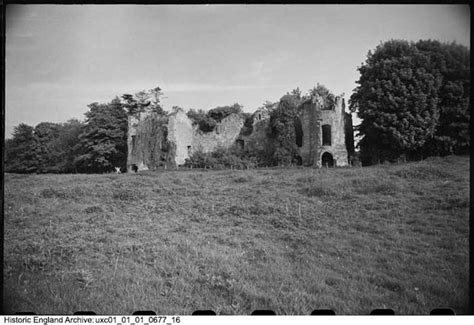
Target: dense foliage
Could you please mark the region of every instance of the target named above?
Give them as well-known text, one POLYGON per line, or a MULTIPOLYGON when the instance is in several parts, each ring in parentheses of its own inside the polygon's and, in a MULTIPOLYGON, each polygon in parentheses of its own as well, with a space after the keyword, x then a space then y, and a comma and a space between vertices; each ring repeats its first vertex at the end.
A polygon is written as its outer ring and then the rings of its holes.
POLYGON ((143 161, 147 164, 148 168, 153 169, 165 166, 174 166, 175 145, 168 140, 168 128, 167 130, 168 117, 166 116, 155 113, 151 113, 143 119, 139 126, 136 129, 136 144, 132 150, 134 150, 133 154, 136 156, 141 156, 143 161))
POLYGON ((129 115, 137 117, 140 113, 149 112, 158 113, 156 114, 162 115, 166 114, 160 103, 160 96, 163 94, 160 87, 155 88, 147 91, 141 91, 135 94, 136 95, 126 94, 122 95, 123 105, 129 115))
POLYGON ((186 167, 199 168, 223 169, 227 168, 240 169, 245 169, 254 168, 263 165, 263 161, 261 160, 259 155, 256 155, 249 152, 244 152, 236 148, 227 149, 225 148, 219 148, 212 152, 206 153, 199 151, 194 152, 190 157, 186 159, 185 164, 186 167))
POLYGON ((360 142, 361 158, 364 163, 368 164, 383 160, 394 160, 401 156, 413 159, 429 155, 469 152, 469 91, 470 87, 469 70, 469 49, 455 44, 442 44, 436 41, 422 41, 411 43, 404 41, 392 40, 378 46, 373 53, 369 52, 367 60, 359 69, 361 75, 356 89, 350 100, 351 111, 357 112, 362 121, 357 130, 362 137, 360 142))
POLYGON ((38 141, 34 134, 34 128, 28 125, 22 123, 14 128, 12 139, 8 139, 5 144, 5 171, 10 172, 23 173, 36 172, 38 168, 38 159, 36 150, 38 141))
POLYGON ((323 104, 323 110, 330 110, 334 109, 335 102, 335 98, 334 94, 329 91, 324 85, 318 83, 316 87, 311 88, 309 91, 308 97, 318 96, 322 98, 323 104))
POLYGON ((128 119, 127 114, 123 108, 119 98, 115 98, 110 104, 103 104, 93 103, 88 106, 90 110, 85 113, 86 117, 86 124, 82 132, 79 137, 79 142, 77 145, 77 151, 78 155, 75 160, 76 169, 80 172, 102 172, 111 171, 116 167, 126 168, 127 150, 127 141, 128 119))
MULTIPOLYGON (((161 89, 157 87, 147 91, 142 91, 134 95, 124 94, 122 100, 117 97, 109 103, 93 103, 88 106, 89 110, 85 114, 86 119, 84 123, 74 119, 62 124, 46 122, 39 123, 35 128, 22 123, 15 128, 12 139, 5 140, 5 171, 19 173, 70 173, 74 172, 91 173, 111 172, 117 167, 126 170, 128 120, 129 116, 138 117, 142 112, 159 118, 167 115, 160 104, 161 89)), ((172 155, 172 147, 166 140, 166 135, 163 135, 164 140, 157 144, 160 148, 160 156, 155 155, 156 151, 145 153, 149 160, 158 164, 164 159, 169 158, 162 155, 172 155)))
POLYGON ((5 143, 5 172, 25 173, 70 172, 75 172, 74 160, 76 153, 74 148, 77 143, 79 135, 82 131, 84 124, 77 120, 72 119, 65 123, 60 124, 47 122, 43 122, 34 127, 29 126, 23 123, 14 128, 13 139, 7 139, 5 143))
POLYGON ((236 104, 225 106, 220 106, 212 109, 207 112, 201 109, 197 110, 191 109, 187 112, 187 116, 193 121, 193 124, 197 124, 202 132, 212 132, 220 121, 232 114, 243 114, 242 105, 235 103, 236 104))
POLYGON ((296 142, 296 122, 298 118, 298 106, 299 102, 296 96, 287 94, 280 99, 280 102, 277 108, 270 113, 270 122, 272 134, 274 141, 275 149, 273 155, 275 163, 279 165, 288 165, 298 162, 298 150, 296 142))

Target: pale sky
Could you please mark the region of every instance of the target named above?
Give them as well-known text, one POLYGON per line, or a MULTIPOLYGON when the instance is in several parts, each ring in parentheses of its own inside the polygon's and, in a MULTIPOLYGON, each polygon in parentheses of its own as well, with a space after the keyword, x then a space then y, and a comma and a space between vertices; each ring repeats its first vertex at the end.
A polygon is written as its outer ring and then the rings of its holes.
POLYGON ((359 77, 357 69, 365 60, 368 52, 382 42, 392 39, 415 41, 422 39, 434 39, 462 44, 470 47, 470 14, 468 5, 159 5, 8 5, 6 17, 6 69, 5 136, 9 139, 14 126, 24 123, 34 126, 42 121, 63 122, 71 118, 83 119, 88 105, 93 102, 107 102, 124 93, 134 93, 160 86, 164 92, 163 105, 167 110, 176 105, 184 108, 209 109, 238 102, 244 106, 244 111, 252 112, 267 100, 274 101, 298 86, 305 92, 320 82, 337 95, 344 93, 347 102, 359 77))

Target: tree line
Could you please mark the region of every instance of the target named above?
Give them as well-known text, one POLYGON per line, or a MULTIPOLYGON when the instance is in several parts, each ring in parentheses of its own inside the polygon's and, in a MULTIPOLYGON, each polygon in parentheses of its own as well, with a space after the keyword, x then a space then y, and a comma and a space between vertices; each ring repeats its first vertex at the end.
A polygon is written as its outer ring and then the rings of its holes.
MULTIPOLYGON (((415 43, 402 40, 390 40, 377 46, 373 52, 369 51, 366 61, 358 68, 360 75, 358 86, 350 97, 349 106, 351 112, 357 113, 362 122, 355 128, 360 138, 358 145, 360 158, 365 165, 386 161, 421 159, 432 155, 467 154, 470 148, 470 50, 464 46, 453 43, 443 43, 433 40, 421 40, 415 43)), ((157 87, 134 95, 126 94, 115 98, 109 103, 91 103, 85 115, 85 121, 73 119, 63 123, 42 122, 34 127, 22 123, 14 128, 13 137, 5 141, 5 171, 17 173, 96 173, 113 171, 115 166, 126 170, 128 116, 137 116, 143 112, 151 112, 157 117, 169 114, 160 105, 161 88, 157 87)), ((299 105, 309 96, 317 95, 323 98, 323 105, 330 107, 334 104, 335 96, 325 87, 319 84, 304 95, 298 87, 283 96, 277 106, 268 101, 264 106, 270 113, 271 136, 274 146, 271 151, 244 158, 254 162, 260 160, 267 164, 292 164, 298 160, 296 115, 299 105)), ((247 129, 251 130, 251 114, 242 112, 242 105, 235 105, 218 107, 207 112, 200 110, 189 110, 188 115, 203 132, 211 132, 220 120, 231 113, 244 114, 247 129)), ((225 159, 241 161, 242 157, 232 157, 225 159)))
POLYGON ((134 95, 127 94, 114 98, 110 103, 99 103, 95 102, 88 105, 88 110, 85 114, 85 121, 72 119, 64 123, 43 122, 33 127, 23 123, 14 128, 12 138, 5 141, 5 171, 15 173, 100 173, 114 171, 116 166, 126 171, 127 153, 128 116, 136 116, 143 112, 152 112, 163 115, 167 114, 160 105, 161 88, 157 87, 147 91, 142 91, 134 95))

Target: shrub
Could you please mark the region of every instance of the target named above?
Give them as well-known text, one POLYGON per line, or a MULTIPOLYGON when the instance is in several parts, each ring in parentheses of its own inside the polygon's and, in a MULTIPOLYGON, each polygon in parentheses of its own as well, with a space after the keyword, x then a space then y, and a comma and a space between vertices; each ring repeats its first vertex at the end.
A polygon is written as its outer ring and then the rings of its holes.
POLYGON ((194 125, 198 125, 200 130, 203 132, 211 132, 214 130, 218 123, 228 116, 232 114, 244 114, 242 111, 242 106, 236 103, 231 106, 227 106, 217 107, 208 111, 207 113, 201 109, 198 110, 190 109, 187 114, 188 118, 192 120, 194 125))
POLYGON ((201 168, 222 169, 226 168, 243 169, 256 168, 259 164, 258 158, 248 153, 239 151, 234 149, 227 149, 219 148, 214 151, 209 153, 205 153, 201 151, 194 152, 190 157, 185 160, 185 166, 195 168, 201 168))

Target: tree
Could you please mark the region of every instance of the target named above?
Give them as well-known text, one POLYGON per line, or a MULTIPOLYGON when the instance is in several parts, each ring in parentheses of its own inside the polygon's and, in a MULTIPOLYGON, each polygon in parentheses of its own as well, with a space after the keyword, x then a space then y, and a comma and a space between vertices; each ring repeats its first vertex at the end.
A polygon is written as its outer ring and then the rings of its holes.
POLYGON ((221 121, 228 116, 232 114, 241 114, 243 113, 242 108, 243 106, 237 103, 232 104, 234 105, 216 107, 208 111, 207 116, 213 119, 217 122, 221 121))
POLYGON ((296 100, 301 101, 303 99, 302 92, 299 87, 298 87, 294 89, 290 92, 287 92, 287 95, 289 95, 293 96, 296 100))
POLYGON ((273 155, 275 163, 281 165, 288 165, 298 161, 298 151, 296 141, 295 123, 298 116, 298 99, 293 95, 287 94, 280 99, 280 102, 277 108, 270 113, 270 120, 271 130, 275 143, 275 150, 273 155))
POLYGON ((34 129, 34 133, 37 143, 36 148, 36 152, 38 159, 37 164, 38 168, 38 172, 48 172, 53 170, 58 158, 60 154, 60 149, 55 144, 55 140, 58 139, 61 126, 62 125, 54 123, 46 122, 40 122, 34 129))
POLYGON ((163 94, 160 87, 156 87, 146 91, 144 90, 137 93, 135 95, 127 94, 122 95, 122 103, 126 110, 128 114, 132 116, 136 116, 141 113, 146 112, 151 112, 156 113, 160 115, 166 115, 167 113, 161 106, 160 98, 163 94))
POLYGON ((308 91, 308 95, 309 97, 318 96, 322 98, 323 100, 323 109, 327 110, 331 110, 334 108, 335 102, 335 98, 334 94, 329 91, 324 85, 317 83, 317 86, 314 87, 308 91))
POLYGON ((36 172, 38 169, 38 154, 37 150, 38 144, 37 140, 34 134, 34 128, 28 125, 22 123, 14 128, 13 134, 13 138, 6 141, 5 146, 5 168, 6 172, 23 173, 27 173, 36 172))
POLYGON ((76 172, 74 161, 77 155, 75 148, 79 141, 79 137, 82 132, 85 125, 80 121, 76 119, 71 119, 60 125, 58 137, 50 144, 56 149, 57 155, 55 158, 55 164, 48 170, 63 173, 69 173, 76 172))
POLYGON ((464 46, 454 43, 449 43, 443 44, 438 41, 428 40, 421 40, 415 44, 416 48, 429 57, 429 68, 432 73, 439 73, 442 77, 442 83, 438 93, 439 101, 440 116, 436 131, 433 137, 429 139, 424 149, 424 154, 429 155, 464 154, 469 153, 470 143, 470 136, 469 132, 470 118, 470 50, 464 46))
POLYGON ((429 57, 411 44, 405 41, 392 40, 378 46, 373 53, 369 52, 366 62, 358 69, 361 75, 358 81, 358 86, 350 99, 350 108, 352 112, 357 112, 362 121, 358 128, 359 133, 363 137, 359 144, 361 151, 361 158, 365 164, 383 160, 392 160, 403 154, 410 156, 417 156, 427 141, 434 135, 439 119, 438 94, 441 84, 441 76, 429 68, 429 57))
POLYGON ((117 97, 108 104, 93 103, 88 106, 90 110, 85 113, 86 117, 86 124, 82 132, 79 137, 79 143, 75 148, 79 154, 75 159, 75 165, 78 171, 83 172, 102 172, 111 171, 116 167, 126 168, 127 150, 127 139, 128 119, 126 111, 124 110, 119 98, 117 97))

